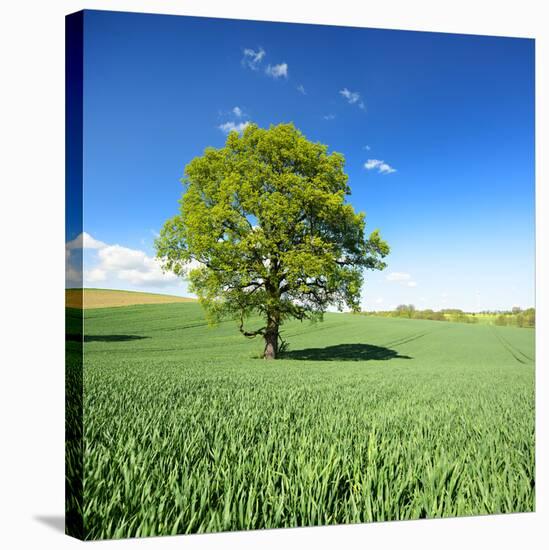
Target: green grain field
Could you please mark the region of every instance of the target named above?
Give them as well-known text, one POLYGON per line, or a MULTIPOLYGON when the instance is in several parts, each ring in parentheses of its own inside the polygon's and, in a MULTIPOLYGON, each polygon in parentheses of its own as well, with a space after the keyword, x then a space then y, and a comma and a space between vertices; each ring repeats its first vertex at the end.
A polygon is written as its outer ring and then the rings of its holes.
MULTIPOLYGON (((526 329, 330 313, 320 324, 289 322, 283 330, 290 347, 284 359, 270 362, 259 359, 263 344, 243 338, 232 321, 210 329, 198 303, 178 303, 84 310, 84 442, 83 531, 87 540, 173 534, 534 511, 534 330, 526 329)), ((77 310, 69 310, 69 327, 77 310)))

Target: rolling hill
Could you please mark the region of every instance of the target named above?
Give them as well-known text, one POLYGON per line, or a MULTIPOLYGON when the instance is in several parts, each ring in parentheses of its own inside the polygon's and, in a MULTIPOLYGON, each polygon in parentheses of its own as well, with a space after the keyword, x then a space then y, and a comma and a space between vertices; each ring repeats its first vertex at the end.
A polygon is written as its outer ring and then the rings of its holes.
POLYGON ((191 298, 161 294, 150 293, 131 291, 86 288, 84 289, 66 289, 66 307, 89 309, 102 308, 118 307, 134 305, 191 302, 196 301, 191 298))

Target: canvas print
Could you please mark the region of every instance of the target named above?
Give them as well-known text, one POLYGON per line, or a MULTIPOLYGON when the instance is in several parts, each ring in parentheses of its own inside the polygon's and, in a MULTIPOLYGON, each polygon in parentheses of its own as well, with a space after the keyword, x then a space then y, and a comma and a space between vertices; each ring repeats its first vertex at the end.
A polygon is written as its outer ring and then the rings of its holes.
POLYGON ((66 533, 87 540, 533 512, 535 507, 534 39, 95 11, 82 11, 66 18, 66 533))

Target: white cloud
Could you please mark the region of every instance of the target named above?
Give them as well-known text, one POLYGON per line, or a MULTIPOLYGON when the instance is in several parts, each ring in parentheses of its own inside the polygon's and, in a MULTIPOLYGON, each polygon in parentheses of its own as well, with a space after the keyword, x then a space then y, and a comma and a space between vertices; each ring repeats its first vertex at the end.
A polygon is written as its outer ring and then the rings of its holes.
POLYGON ((82 255, 84 249, 99 250, 107 246, 105 243, 94 238, 86 232, 82 232, 72 240, 65 243, 65 282, 67 288, 75 287, 79 287, 83 286, 82 255))
POLYGON ((143 251, 132 249, 115 244, 107 246, 98 251, 98 255, 102 268, 108 271, 127 270, 146 270, 148 257, 143 251))
POLYGON ((372 148, 368 145, 366 145, 362 148, 365 150, 370 151, 371 149, 372 148))
POLYGON ((86 275, 85 277, 87 283, 91 283, 105 281, 107 278, 107 272, 104 270, 99 268, 95 268, 90 270, 86 271, 86 275))
MULTIPOLYGON (((148 255, 144 251, 115 244, 109 244, 95 239, 87 233, 83 233, 71 241, 66 243, 66 287, 90 287, 100 282, 104 288, 121 288, 132 289, 132 287, 153 289, 171 287, 175 289, 183 285, 183 277, 178 276, 171 272, 163 272, 161 260, 148 255), (82 259, 82 249, 91 250, 82 259), (82 263, 86 267, 82 273, 82 263)), ((184 269, 184 273, 201 265, 199 262, 189 262, 184 269)))
POLYGON ((297 87, 297 90, 303 95, 307 95, 304 86, 301 84, 300 83, 297 87))
POLYGON ((287 78, 288 76, 288 67, 287 63, 282 63, 275 65, 268 65, 265 71, 265 73, 273 78, 277 79, 282 77, 287 78))
POLYGON ((118 279, 137 286, 143 285, 158 286, 166 286, 172 284, 177 280, 177 276, 172 273, 164 273, 158 264, 151 264, 148 270, 144 271, 138 270, 123 270, 118 273, 118 279))
POLYGON ((361 94, 358 92, 352 92, 346 87, 339 91, 339 94, 346 99, 348 103, 352 105, 356 104, 361 110, 365 110, 365 103, 361 98, 361 94))
POLYGON ((240 118, 245 115, 244 114, 243 110, 240 107, 236 106, 232 109, 232 113, 238 118, 240 118))
POLYGON ((397 170, 382 160, 374 159, 368 159, 366 163, 364 164, 364 168, 368 170, 377 169, 378 173, 383 174, 388 174, 396 172, 397 170))
POLYGON ((411 275, 409 273, 401 272, 391 272, 386 275, 386 280, 391 281, 399 281, 399 282, 412 280, 411 279, 411 275))
POLYGON ((66 251, 77 249, 98 249, 102 248, 106 246, 106 244, 100 241, 95 239, 85 232, 79 234, 76 238, 66 243, 66 251))
POLYGON ((383 161, 375 159, 368 159, 364 166, 368 171, 377 167, 381 164, 383 163, 383 161))
POLYGON ((111 245, 106 244, 98 250, 95 265, 84 271, 83 278, 84 287, 93 286, 93 283, 106 281, 123 282, 138 286, 146 285, 156 287, 166 286, 177 282, 179 278, 173 273, 169 272, 163 273, 160 261, 154 257, 150 257, 143 251, 122 246, 117 244, 111 245))
POLYGON ((205 265, 197 260, 193 259, 186 264, 183 270, 184 274, 187 275, 191 270, 196 269, 204 266, 205 265))
POLYGON ((348 89, 346 88, 341 89, 339 92, 343 97, 347 99, 348 103, 353 104, 354 104, 360 100, 360 93, 358 92, 352 92, 348 89))
POLYGON ((332 114, 328 114, 323 116, 323 119, 328 120, 334 120, 336 117, 336 115, 332 114))
MULTIPOLYGON (((266 52, 263 48, 259 47, 259 49, 255 50, 251 48, 245 48, 243 51, 242 65, 255 71, 259 70, 265 56, 266 56, 266 52)), ((265 69, 265 73, 269 76, 275 79, 282 78, 288 78, 288 64, 284 62, 282 63, 273 65, 269 64, 265 69)), ((302 84, 297 88, 301 93, 305 94, 305 90, 302 84)))
POLYGON ((401 285, 406 287, 413 288, 417 287, 417 282, 413 280, 411 274, 404 272, 390 272, 385 277, 387 281, 391 282, 395 282, 401 285))
POLYGON ((232 121, 228 121, 218 126, 218 127, 223 133, 227 134, 232 131, 236 130, 238 132, 242 132, 250 123, 250 121, 236 123, 232 121))
POLYGON ((387 173, 387 174, 396 172, 396 169, 395 169, 386 163, 382 163, 379 167, 379 172, 383 174, 383 173, 387 173))
POLYGON ((250 48, 245 48, 243 51, 244 56, 242 60, 242 64, 253 70, 258 70, 259 66, 266 54, 265 50, 260 47, 257 51, 250 48))

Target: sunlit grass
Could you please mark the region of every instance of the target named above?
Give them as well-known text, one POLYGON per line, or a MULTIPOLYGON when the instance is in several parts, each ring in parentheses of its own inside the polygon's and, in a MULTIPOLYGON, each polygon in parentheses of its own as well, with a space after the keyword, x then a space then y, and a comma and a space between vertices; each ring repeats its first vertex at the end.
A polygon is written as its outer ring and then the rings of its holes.
POLYGON ((215 329, 208 328, 197 303, 141 306, 85 311, 84 424, 84 528, 89 539, 361 522, 529 511, 534 510, 534 395, 533 330, 331 314, 319 325, 292 323, 285 327, 291 351, 283 361, 267 362, 257 359, 262 343, 243 339, 230 321, 215 329))

